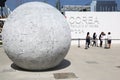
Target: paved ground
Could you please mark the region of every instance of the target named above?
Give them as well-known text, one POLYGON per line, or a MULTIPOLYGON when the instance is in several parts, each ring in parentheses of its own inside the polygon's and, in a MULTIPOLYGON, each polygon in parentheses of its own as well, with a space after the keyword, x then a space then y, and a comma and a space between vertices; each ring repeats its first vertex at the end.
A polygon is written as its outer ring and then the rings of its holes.
POLYGON ((56 68, 44 71, 28 71, 22 70, 14 65, 9 59, 4 52, 4 51, 1 45, 0 48, 0 80, 120 80, 120 44, 116 45, 113 45, 111 49, 106 49, 98 47, 92 47, 86 50, 82 45, 81 48, 79 48, 76 46, 71 46, 70 50, 68 54, 60 65, 57 67, 56 68))

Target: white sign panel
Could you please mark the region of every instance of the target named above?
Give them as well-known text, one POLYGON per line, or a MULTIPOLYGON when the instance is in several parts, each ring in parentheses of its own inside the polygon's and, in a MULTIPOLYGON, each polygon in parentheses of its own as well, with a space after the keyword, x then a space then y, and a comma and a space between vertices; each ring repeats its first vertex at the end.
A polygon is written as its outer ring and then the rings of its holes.
POLYGON ((118 12, 73 12, 69 11, 71 12, 67 11, 69 12, 65 12, 65 15, 71 29, 71 33, 72 39, 77 38, 83 38, 85 39, 87 32, 91 32, 90 33, 91 38, 94 32, 98 33, 97 34, 97 38, 101 32, 103 32, 107 34, 109 32, 111 32, 112 38, 113 39, 120 39, 120 13, 118 12))

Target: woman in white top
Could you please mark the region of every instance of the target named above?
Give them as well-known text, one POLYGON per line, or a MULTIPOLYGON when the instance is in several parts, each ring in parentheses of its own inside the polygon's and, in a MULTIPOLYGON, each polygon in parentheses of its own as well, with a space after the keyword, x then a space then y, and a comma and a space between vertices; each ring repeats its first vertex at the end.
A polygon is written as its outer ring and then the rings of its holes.
POLYGON ((108 44, 108 48, 112 47, 111 46, 111 37, 112 39, 111 34, 112 33, 108 32, 107 40, 108 44))

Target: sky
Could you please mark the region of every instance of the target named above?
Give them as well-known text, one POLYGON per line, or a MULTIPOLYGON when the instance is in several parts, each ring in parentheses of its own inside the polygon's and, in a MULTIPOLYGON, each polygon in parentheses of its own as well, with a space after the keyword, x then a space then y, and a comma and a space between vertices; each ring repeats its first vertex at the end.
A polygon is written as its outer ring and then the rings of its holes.
MULTIPOLYGON (((54 6, 55 6, 56 0, 7 0, 6 4, 7 4, 8 7, 12 10, 13 10, 19 5, 22 3, 32 1, 46 1, 50 4, 54 6)), ((91 0, 60 0, 62 6, 63 5, 86 5, 91 3, 93 1, 91 0)), ((116 0, 116 1, 119 5, 120 8, 120 0, 116 0)))

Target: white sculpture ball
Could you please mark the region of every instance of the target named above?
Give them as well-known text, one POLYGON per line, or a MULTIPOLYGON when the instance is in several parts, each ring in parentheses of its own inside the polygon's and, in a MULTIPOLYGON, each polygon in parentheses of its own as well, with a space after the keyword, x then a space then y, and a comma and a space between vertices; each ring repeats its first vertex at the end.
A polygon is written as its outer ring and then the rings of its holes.
POLYGON ((30 2, 22 5, 15 9, 10 15, 6 21, 4 25, 2 33, 3 45, 4 48, 6 53, 11 60, 18 66, 24 69, 31 70, 42 70, 52 68, 56 66, 63 60, 67 53, 70 47, 71 40, 70 29, 63 15, 55 8, 48 4, 41 2, 30 2))

